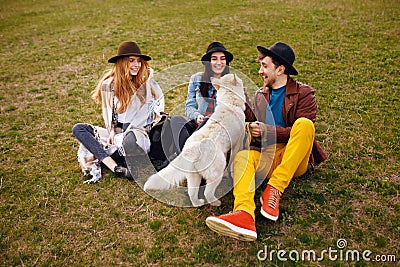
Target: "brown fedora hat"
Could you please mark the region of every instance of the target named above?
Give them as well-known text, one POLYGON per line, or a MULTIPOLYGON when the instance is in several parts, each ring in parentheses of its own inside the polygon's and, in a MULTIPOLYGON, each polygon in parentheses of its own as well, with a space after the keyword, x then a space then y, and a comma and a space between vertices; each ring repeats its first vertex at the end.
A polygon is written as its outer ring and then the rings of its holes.
POLYGON ((270 56, 271 57, 280 64, 284 65, 287 71, 287 74, 296 75, 298 74, 297 70, 292 66, 295 60, 295 55, 293 50, 290 46, 285 43, 281 42, 276 42, 276 43, 269 47, 268 49, 261 46, 257 46, 258 51, 262 54, 266 56, 270 56))
POLYGON ((125 41, 127 42, 123 42, 119 45, 117 55, 113 57, 108 60, 109 63, 115 63, 119 58, 129 56, 137 56, 147 61, 151 60, 151 57, 146 55, 143 55, 137 43, 132 41, 125 41))

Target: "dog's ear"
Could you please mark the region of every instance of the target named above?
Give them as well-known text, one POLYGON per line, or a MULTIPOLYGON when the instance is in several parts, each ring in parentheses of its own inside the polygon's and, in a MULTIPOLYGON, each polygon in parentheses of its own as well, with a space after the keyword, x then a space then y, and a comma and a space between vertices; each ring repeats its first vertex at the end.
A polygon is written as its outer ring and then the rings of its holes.
POLYGON ((238 83, 237 77, 235 73, 233 75, 233 84, 235 87, 238 83))

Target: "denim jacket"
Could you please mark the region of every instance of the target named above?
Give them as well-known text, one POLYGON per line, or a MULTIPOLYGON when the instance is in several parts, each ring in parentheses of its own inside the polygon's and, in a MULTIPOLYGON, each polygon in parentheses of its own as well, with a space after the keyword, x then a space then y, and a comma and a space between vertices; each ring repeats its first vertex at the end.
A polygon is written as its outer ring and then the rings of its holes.
MULTIPOLYGON (((199 114, 204 115, 207 109, 208 104, 207 99, 204 99, 200 91, 200 84, 203 72, 199 72, 191 76, 188 88, 188 92, 187 96, 186 103, 185 113, 189 120, 193 120, 196 121, 199 114)), ((211 99, 214 88, 210 83, 208 93, 208 94, 211 99)))

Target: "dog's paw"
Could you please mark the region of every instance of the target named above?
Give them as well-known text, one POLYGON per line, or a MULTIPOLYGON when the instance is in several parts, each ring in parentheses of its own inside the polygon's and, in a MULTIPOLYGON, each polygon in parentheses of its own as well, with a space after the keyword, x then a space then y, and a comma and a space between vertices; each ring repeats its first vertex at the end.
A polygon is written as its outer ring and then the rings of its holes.
POLYGON ((196 207, 198 207, 204 205, 205 201, 204 199, 195 199, 197 200, 192 199, 191 201, 193 206, 196 207))
POLYGON ((221 201, 217 199, 218 200, 216 200, 212 202, 210 202, 210 205, 218 207, 223 203, 221 201))

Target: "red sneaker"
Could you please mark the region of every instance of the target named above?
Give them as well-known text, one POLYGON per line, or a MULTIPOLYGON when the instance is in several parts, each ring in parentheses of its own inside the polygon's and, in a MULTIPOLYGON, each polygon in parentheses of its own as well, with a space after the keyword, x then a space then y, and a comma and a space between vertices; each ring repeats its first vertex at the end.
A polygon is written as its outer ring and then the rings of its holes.
POLYGON ((244 211, 239 210, 234 212, 216 217, 217 216, 213 216, 207 217, 206 221, 206 225, 212 230, 222 235, 228 236, 242 241, 254 241, 257 239, 257 235, 255 226, 255 222, 251 215, 244 211))
POLYGON ((260 199, 262 206, 260 211, 263 216, 271 220, 275 221, 278 219, 279 215, 279 207, 280 197, 282 193, 278 190, 272 186, 268 184, 261 196, 260 199))

